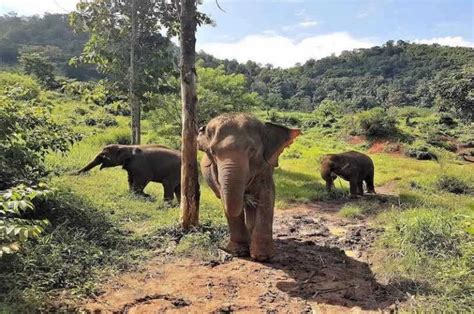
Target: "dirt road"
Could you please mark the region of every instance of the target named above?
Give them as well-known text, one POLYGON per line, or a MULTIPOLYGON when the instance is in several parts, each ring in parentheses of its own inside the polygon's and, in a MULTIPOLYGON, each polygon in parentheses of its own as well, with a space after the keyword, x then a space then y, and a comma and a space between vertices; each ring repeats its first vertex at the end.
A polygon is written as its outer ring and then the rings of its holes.
POLYGON ((366 221, 343 219, 336 213, 345 204, 341 200, 300 205, 276 212, 274 234, 277 254, 272 263, 258 263, 242 258, 230 258, 226 261, 225 254, 219 261, 205 262, 183 259, 164 263, 159 259, 152 261, 140 272, 121 275, 104 286, 104 293, 82 307, 90 311, 130 313, 285 313, 303 313, 378 312, 382 309, 394 308, 403 295, 394 287, 377 282, 371 270, 368 249, 381 229, 369 225, 366 221))

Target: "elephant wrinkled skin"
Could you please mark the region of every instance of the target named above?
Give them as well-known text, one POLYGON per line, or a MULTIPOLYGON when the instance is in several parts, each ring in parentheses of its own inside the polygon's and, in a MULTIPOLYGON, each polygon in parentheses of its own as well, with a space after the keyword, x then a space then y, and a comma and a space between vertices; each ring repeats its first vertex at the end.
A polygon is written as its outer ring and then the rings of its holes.
POLYGON ((272 236, 273 215, 275 195, 275 188, 273 178, 274 167, 278 166, 278 157, 285 147, 289 146, 300 133, 299 129, 291 129, 270 123, 263 123, 250 115, 242 114, 224 114, 213 119, 205 126, 200 128, 198 136, 198 148, 206 153, 201 162, 201 169, 203 176, 210 187, 222 201, 230 231, 230 241, 225 249, 236 256, 251 256, 254 260, 265 261, 270 259, 274 252, 272 236))
POLYGON ((180 152, 161 145, 123 145, 113 144, 107 146, 88 164, 77 172, 77 174, 86 172, 100 164, 100 169, 110 167, 121 166, 128 172, 128 181, 130 191, 136 194, 146 196, 144 189, 149 182, 157 182, 162 184, 164 189, 164 201, 172 201, 174 198, 173 194, 175 194, 177 199, 180 199, 181 154, 180 152))
POLYGON ((369 193, 375 193, 374 186, 374 164, 370 157, 362 153, 354 151, 344 152, 345 153, 324 155, 321 164, 321 176, 326 182, 327 191, 328 189, 329 193, 334 186, 334 179, 338 176, 342 178, 350 183, 350 190, 351 196, 364 195, 363 182, 365 182, 369 193))

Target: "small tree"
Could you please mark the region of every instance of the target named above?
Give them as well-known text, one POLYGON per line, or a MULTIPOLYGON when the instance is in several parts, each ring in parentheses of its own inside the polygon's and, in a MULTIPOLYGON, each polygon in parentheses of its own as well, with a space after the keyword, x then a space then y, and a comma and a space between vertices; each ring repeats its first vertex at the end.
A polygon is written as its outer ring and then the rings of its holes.
POLYGON ((47 88, 55 88, 59 87, 59 85, 55 78, 54 71, 54 67, 52 63, 46 56, 38 52, 33 52, 22 50, 21 49, 20 54, 19 63, 24 72, 28 74, 34 75, 41 83, 41 84, 47 88))
POLYGON ((88 32, 92 35, 86 44, 80 57, 71 59, 72 64, 83 63, 96 64, 99 72, 106 74, 108 81, 114 83, 124 94, 128 91, 132 122, 132 141, 135 145, 140 143, 140 125, 141 105, 145 92, 161 92, 166 86, 167 76, 174 74, 173 62, 174 48, 169 39, 161 35, 162 26, 167 26, 173 29, 174 6, 163 1, 153 0, 130 1, 110 0, 97 1, 78 2, 77 10, 70 15, 70 21, 73 28, 80 32, 88 32))

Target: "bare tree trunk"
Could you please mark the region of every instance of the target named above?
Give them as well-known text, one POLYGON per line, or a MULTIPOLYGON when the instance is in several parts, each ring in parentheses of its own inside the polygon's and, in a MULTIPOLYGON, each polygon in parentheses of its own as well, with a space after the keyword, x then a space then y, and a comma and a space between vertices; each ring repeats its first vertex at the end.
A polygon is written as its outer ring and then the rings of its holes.
POLYGON ((132 144, 140 144, 141 138, 140 139, 141 132, 140 128, 141 112, 140 103, 136 94, 135 87, 136 89, 136 62, 135 57, 137 37, 137 0, 132 0, 131 32, 130 51, 129 83, 129 101, 131 112, 131 120, 132 140, 132 144))
POLYGON ((198 177, 197 152, 197 144, 196 140, 197 132, 196 111, 197 103, 196 80, 195 57, 195 48, 196 40, 195 36, 196 28, 196 0, 181 0, 181 9, 180 18, 181 28, 180 33, 181 55, 181 84, 182 106, 182 155, 181 178, 181 195, 182 227, 185 229, 199 224, 199 201, 200 195, 198 177))

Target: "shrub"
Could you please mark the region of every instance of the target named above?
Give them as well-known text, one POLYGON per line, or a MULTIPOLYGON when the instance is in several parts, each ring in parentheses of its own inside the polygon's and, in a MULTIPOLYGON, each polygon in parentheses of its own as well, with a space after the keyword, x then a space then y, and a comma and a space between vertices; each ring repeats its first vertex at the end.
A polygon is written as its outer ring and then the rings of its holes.
POLYGON ((444 191, 445 191, 456 194, 471 194, 473 191, 472 187, 467 183, 463 181, 457 177, 448 175, 444 175, 440 177, 439 177, 437 181, 436 182, 436 186, 439 190, 444 191))
POLYGON ((397 122, 395 118, 387 113, 384 109, 380 108, 376 108, 359 113, 356 118, 361 134, 371 138, 392 137, 398 135, 399 131, 397 127, 397 122))
POLYGON ((59 87, 59 83, 56 81, 54 73, 54 67, 50 60, 44 55, 40 53, 36 52, 31 52, 23 50, 20 53, 19 63, 25 73, 33 75, 39 80, 44 87, 52 89, 59 87))
POLYGON ((87 126, 96 126, 100 128, 104 128, 116 126, 118 125, 118 123, 114 116, 108 115, 93 115, 95 116, 90 116, 85 119, 84 122, 87 126))
POLYGON ((50 112, 50 108, 35 101, 25 102, 18 101, 14 102, 4 97, 0 96, 0 129, 0 169, 0 189, 8 188, 18 181, 36 181, 42 176, 46 174, 43 162, 45 157, 50 151, 65 152, 69 149, 71 144, 79 138, 78 134, 73 133, 70 129, 62 125, 53 122, 50 112))
POLYGON ((28 214, 36 210, 33 199, 44 198, 52 194, 52 191, 47 189, 47 186, 39 184, 38 186, 28 187, 24 185, 20 185, 14 188, 0 191, 0 259, 4 253, 12 253, 18 251, 21 245, 25 243, 30 238, 37 238, 43 232, 45 227, 49 224, 48 220, 42 219, 28 219, 28 214))
POLYGON ((456 127, 458 124, 454 118, 451 115, 447 114, 442 114, 439 119, 439 124, 441 124, 445 125, 449 127, 456 127))
POLYGON ((127 116, 129 116, 131 113, 130 109, 129 104, 126 103, 121 101, 116 101, 109 104, 104 107, 107 112, 114 115, 127 116))
POLYGON ((107 90, 105 84, 106 83, 100 82, 99 83, 85 93, 83 95, 83 100, 87 102, 91 102, 97 105, 102 106, 106 104, 107 94, 107 90))
POLYGON ((31 76, 5 72, 0 72, 0 96, 3 95, 15 100, 30 100, 35 98, 39 95, 40 87, 37 82, 33 80, 31 76))
POLYGON ((62 84, 61 91, 65 94, 69 96, 75 97, 79 97, 85 95, 90 94, 93 88, 94 88, 93 83, 89 82, 83 82, 72 80, 68 79, 70 80, 65 80, 62 84))
POLYGON ((406 147, 405 156, 406 154, 406 156, 420 160, 438 160, 437 154, 433 151, 431 147, 424 142, 422 141, 417 141, 406 147))

